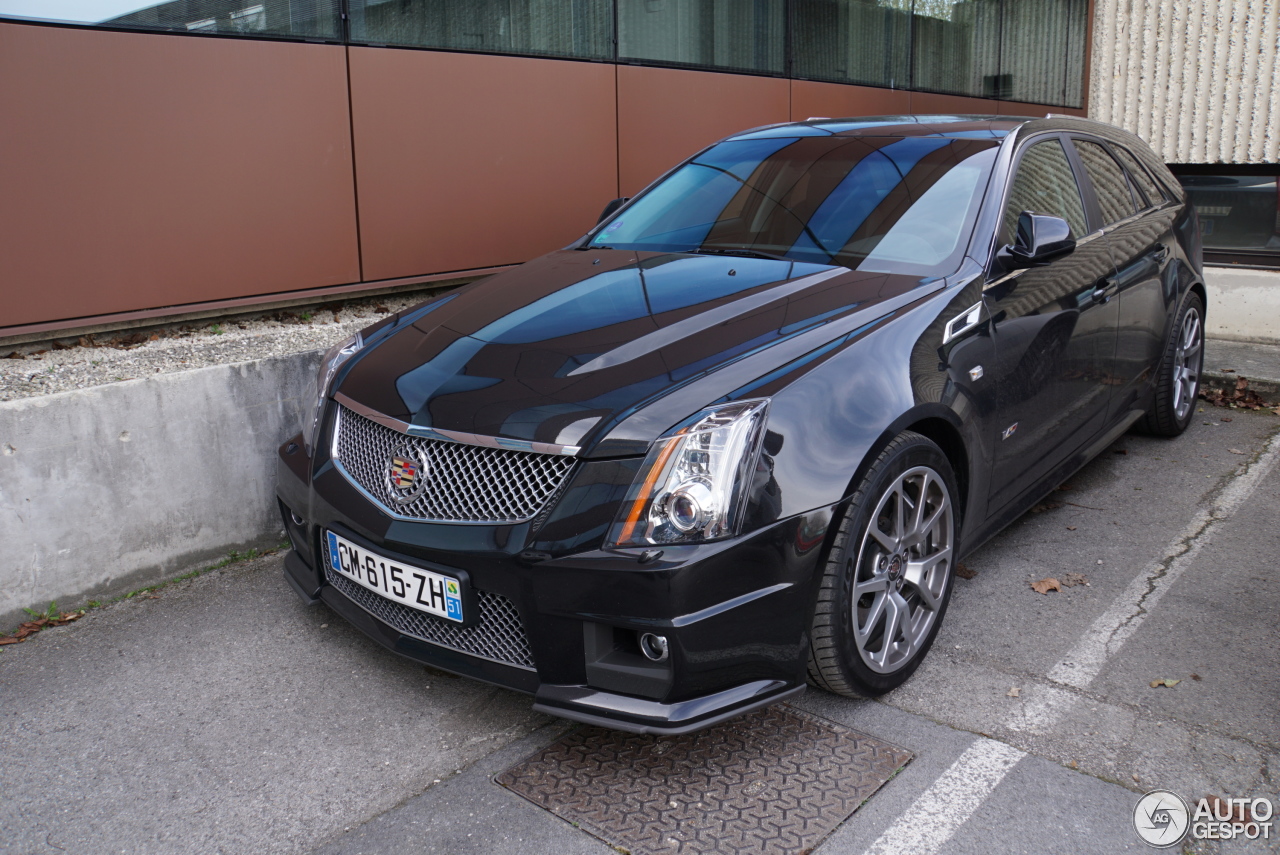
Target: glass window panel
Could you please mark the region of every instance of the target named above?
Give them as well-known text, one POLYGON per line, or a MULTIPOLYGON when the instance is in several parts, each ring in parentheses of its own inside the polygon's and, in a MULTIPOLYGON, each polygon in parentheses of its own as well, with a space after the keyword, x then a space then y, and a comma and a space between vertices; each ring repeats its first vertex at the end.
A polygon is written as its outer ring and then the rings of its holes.
POLYGON ((1113 223, 1131 215, 1136 211, 1127 178, 1117 163, 1100 144, 1083 140, 1074 140, 1076 148, 1093 184, 1105 225, 1113 223))
POLYGON ((901 88, 909 86, 911 22, 910 0, 792 0, 792 54, 793 72, 796 77, 901 88))
POLYGON ((1067 53, 1069 45, 1068 32, 1071 20, 1070 9, 1065 0, 1005 0, 1001 42, 1001 73, 1009 99, 1034 103, 1063 105, 1066 97, 1067 53))
POLYGON ((1190 201, 1197 209, 1204 248, 1209 251, 1256 251, 1280 254, 1280 191, 1276 175, 1180 175, 1179 179, 1186 190, 1190 201))
POLYGON ((1059 140, 1053 139, 1031 145, 1022 156, 1010 191, 1003 218, 1002 241, 1007 244, 1013 242, 1019 216, 1024 211, 1059 216, 1067 221, 1074 237, 1078 238, 1088 233, 1083 206, 1076 179, 1059 140))
POLYGON ((784 69, 784 0, 617 0, 619 57, 679 64, 708 66, 780 74, 784 69))
POLYGON ((612 14, 608 3, 593 0, 412 0, 350 0, 351 38, 353 42, 503 53, 594 58, 611 58, 612 14))
POLYGON ((136 0, 0 0, 0 16, 21 17, 107 27, 180 32, 215 33, 225 35, 318 38, 339 38, 339 0, 175 0, 159 3, 140 3, 136 0))
POLYGON ((998 144, 993 140, 959 140, 935 137, 891 138, 802 137, 789 140, 732 141, 719 144, 685 164, 639 198, 596 234, 590 245, 667 252, 760 255, 816 264, 835 264, 857 269, 925 276, 945 275, 955 269, 963 252, 998 144))
POLYGON ((1151 205, 1157 205, 1163 202, 1165 197, 1158 184, 1152 179, 1147 171, 1139 164, 1134 156, 1124 148, 1113 145, 1113 149, 1138 185, 1141 193, 1151 205))
POLYGON ((1007 86, 999 73, 1000 0, 913 0, 913 89, 992 98, 1006 97, 1007 86))

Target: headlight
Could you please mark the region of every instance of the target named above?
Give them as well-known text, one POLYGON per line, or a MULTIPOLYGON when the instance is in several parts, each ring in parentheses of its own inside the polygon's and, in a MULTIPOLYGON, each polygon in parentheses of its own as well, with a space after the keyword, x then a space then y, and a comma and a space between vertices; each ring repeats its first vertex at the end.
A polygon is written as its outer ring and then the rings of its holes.
POLYGON ((361 334, 357 332, 354 336, 339 343, 328 350, 323 356, 313 389, 309 408, 304 412, 303 435, 307 454, 311 455, 324 411, 324 404, 329 394, 333 380, 342 365, 363 348, 364 344, 361 334))
POLYGON ((606 541, 606 546, 636 546, 701 541, 732 536, 738 532, 743 514, 749 477, 758 454, 769 401, 762 399, 723 404, 700 412, 691 424, 655 442, 633 484, 606 541))

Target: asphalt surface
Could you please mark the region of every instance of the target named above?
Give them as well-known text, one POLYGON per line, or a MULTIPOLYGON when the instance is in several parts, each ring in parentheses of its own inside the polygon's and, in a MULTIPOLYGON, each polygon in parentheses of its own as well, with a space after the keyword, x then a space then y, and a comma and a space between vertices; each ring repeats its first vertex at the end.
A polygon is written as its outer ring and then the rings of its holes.
MULTIPOLYGON (((879 700, 852 701, 811 689, 795 705, 909 749, 916 758, 819 846, 816 853, 1111 853, 1148 851, 1131 827, 1134 804, 1148 789, 1169 788, 1191 800, 1207 795, 1280 798, 1279 554, 1280 544, 1280 417, 1204 407, 1186 435, 1173 441, 1126 435, 1049 499, 964 561, 975 578, 959 580, 946 622, 924 666, 903 688, 879 700), (1089 582, 1039 595, 1029 583, 1071 573, 1089 582), (1171 687, 1151 688, 1156 679, 1179 680, 1171 687)), ((430 670, 378 648, 322 606, 306 609, 283 583, 279 555, 239 563, 163 590, 157 598, 124 601, 0 651, 0 740, 4 785, 0 806, 0 852, 610 853, 615 850, 492 783, 493 776, 561 735, 572 725, 530 712, 529 698, 430 670)), ((1195 852, 1280 852, 1280 841, 1189 844, 1195 852)))

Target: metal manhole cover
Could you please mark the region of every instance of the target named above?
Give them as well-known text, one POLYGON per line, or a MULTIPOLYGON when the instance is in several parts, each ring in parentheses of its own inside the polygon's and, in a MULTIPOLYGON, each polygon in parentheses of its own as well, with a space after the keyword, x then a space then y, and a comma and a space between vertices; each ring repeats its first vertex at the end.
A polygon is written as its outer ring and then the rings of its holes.
POLYGON ((913 757, 908 751, 811 714, 779 704, 695 734, 676 737, 641 736, 586 726, 577 730, 495 777, 497 783, 613 845, 639 855, 662 853, 802 853, 810 851, 913 757))

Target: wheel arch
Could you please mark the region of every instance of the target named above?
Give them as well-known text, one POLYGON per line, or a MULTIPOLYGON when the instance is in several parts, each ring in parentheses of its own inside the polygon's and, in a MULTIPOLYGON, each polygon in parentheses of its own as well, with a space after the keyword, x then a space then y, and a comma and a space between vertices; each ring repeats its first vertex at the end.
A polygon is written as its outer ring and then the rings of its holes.
POLYGON ((954 410, 941 404, 931 403, 914 407, 891 422, 869 447, 844 490, 842 505, 857 490, 870 467, 892 440, 905 431, 911 431, 921 434, 939 446, 951 465, 957 481, 958 500, 962 521, 971 503, 970 489, 974 483, 971 452, 962 432, 960 420, 954 410))

